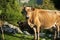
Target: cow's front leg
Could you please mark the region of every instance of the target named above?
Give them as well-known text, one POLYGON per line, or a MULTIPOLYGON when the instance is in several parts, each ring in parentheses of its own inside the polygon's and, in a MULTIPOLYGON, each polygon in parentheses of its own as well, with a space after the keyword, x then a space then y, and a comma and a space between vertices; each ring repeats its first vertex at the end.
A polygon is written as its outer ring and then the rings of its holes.
POLYGON ((39 40, 39 31, 40 31, 38 26, 37 29, 37 40, 39 40))
POLYGON ((33 28, 34 32, 34 40, 38 39, 37 38, 36 32, 36 28, 33 28))
POLYGON ((59 26, 57 26, 58 31, 57 29, 58 34, 57 35, 59 39, 59 26))

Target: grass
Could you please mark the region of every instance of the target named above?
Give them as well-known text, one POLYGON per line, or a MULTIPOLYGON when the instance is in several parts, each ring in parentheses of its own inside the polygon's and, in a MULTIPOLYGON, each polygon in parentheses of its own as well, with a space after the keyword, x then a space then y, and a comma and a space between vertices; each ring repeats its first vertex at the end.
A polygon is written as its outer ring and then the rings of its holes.
MULTIPOLYGON (((33 40, 34 37, 29 35, 21 34, 4 34, 5 38, 5 40, 33 40)), ((52 40, 48 38, 40 38, 40 40, 44 40, 42 39, 48 40, 52 40)), ((1 38, 1 33, 0 35, 0 40, 1 38)))
MULTIPOLYGON (((33 38, 33 36, 31 36, 23 34, 4 34, 5 38, 5 40, 32 40, 33 38)), ((1 35, 0 33, 0 37, 1 39, 1 35)))

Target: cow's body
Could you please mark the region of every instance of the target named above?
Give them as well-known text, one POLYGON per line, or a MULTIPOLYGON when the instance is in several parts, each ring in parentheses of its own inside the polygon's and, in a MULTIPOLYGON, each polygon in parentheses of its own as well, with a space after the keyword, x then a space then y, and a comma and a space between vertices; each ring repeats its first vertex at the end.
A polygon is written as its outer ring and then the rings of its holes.
MULTIPOLYGON (((58 24, 59 19, 60 21, 59 17, 56 17, 59 15, 60 16, 59 14, 56 13, 59 13, 55 11, 57 10, 53 11, 55 10, 50 10, 38 9, 31 9, 31 7, 26 7, 25 10, 27 14, 26 13, 26 17, 30 17, 28 19, 28 23, 30 26, 30 27, 34 29, 35 34, 35 38, 36 38, 36 31, 38 33, 37 37, 37 40, 39 40, 39 35, 40 27, 44 28, 45 29, 49 29, 54 26, 55 26, 57 22, 57 26, 60 22, 58 24), (57 20, 58 18, 58 22, 57 20)), ((36 39, 35 39, 35 40, 36 40, 36 39)))
POLYGON ((28 20, 31 24, 29 24, 31 26, 32 23, 34 25, 41 27, 41 26, 47 29, 48 29, 53 26, 55 23, 56 22, 56 15, 55 12, 52 11, 50 12, 50 11, 46 11, 46 10, 35 10, 35 11, 33 11, 33 13, 31 14, 32 17, 29 19, 28 20), (31 19, 32 19, 32 20, 31 19), (31 21, 30 20, 31 20, 31 21))

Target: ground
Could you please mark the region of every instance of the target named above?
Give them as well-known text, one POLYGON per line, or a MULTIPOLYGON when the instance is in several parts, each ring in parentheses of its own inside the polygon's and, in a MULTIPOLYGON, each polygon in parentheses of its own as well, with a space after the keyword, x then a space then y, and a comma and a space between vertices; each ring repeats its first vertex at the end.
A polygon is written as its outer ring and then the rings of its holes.
MULTIPOLYGON (((33 36, 31 35, 19 34, 6 34, 5 32, 5 40, 33 40, 33 36)), ((47 38, 39 38, 42 40, 52 40, 50 39, 46 37, 47 38)), ((1 33, 0 35, 0 40, 1 38, 1 33)))

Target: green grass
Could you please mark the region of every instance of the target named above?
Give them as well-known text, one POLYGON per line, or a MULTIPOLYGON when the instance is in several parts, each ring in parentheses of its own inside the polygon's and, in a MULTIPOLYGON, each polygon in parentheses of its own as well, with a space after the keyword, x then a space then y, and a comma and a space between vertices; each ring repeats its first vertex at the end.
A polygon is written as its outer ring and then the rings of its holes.
MULTIPOLYGON (((31 36, 23 34, 4 34, 5 38, 5 40, 32 40, 33 38, 33 36, 31 36)), ((0 33, 0 37, 1 39, 1 35, 0 33)))
MULTIPOLYGON (((33 40, 34 37, 29 35, 21 34, 4 34, 5 38, 5 40, 33 40)), ((44 38, 40 38, 40 40, 47 39, 45 40, 50 40, 52 39, 44 38)), ((1 39, 1 35, 0 33, 0 37, 1 39)))

